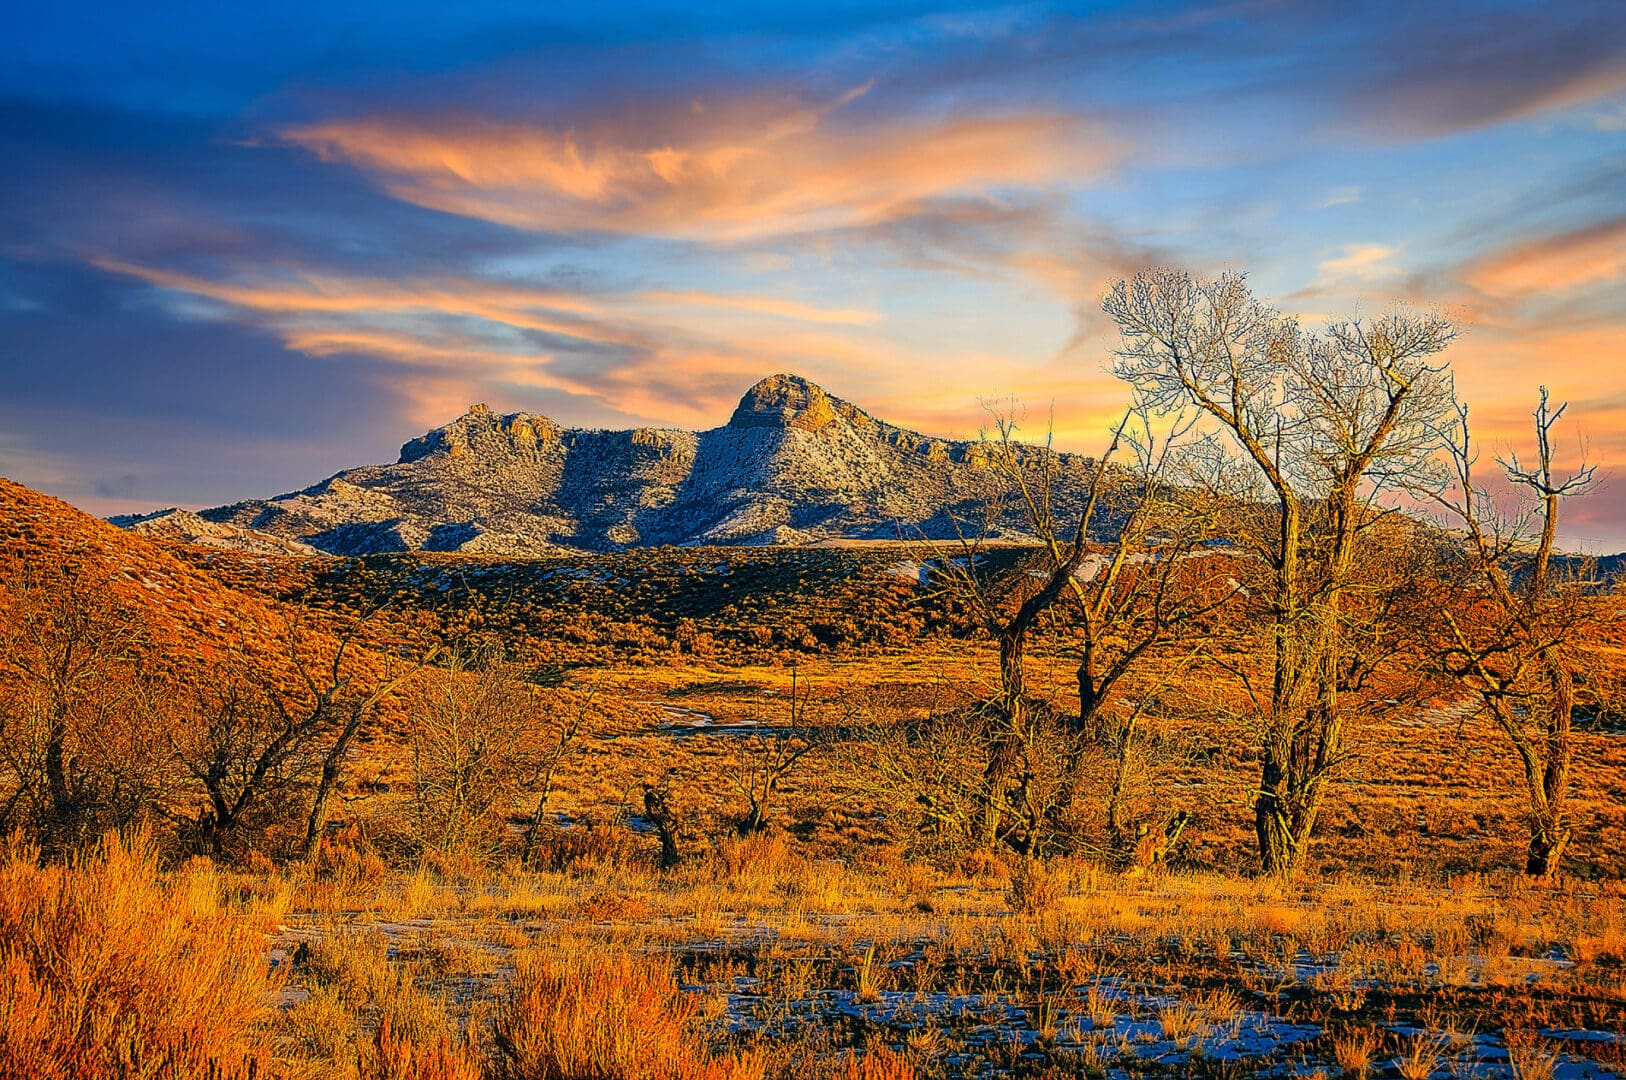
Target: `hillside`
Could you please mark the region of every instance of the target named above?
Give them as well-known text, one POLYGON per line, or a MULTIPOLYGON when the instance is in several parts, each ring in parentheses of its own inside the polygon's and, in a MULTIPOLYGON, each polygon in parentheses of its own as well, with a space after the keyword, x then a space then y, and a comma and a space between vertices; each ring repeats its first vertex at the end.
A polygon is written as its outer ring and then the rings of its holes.
MULTIPOLYGON (((774 375, 750 388, 725 426, 701 432, 668 429, 576 430, 529 413, 497 414, 484 405, 404 445, 396 463, 348 469, 301 491, 201 511, 204 521, 237 530, 246 545, 270 535, 297 541, 329 553, 349 555, 417 550, 493 555, 538 555, 565 549, 609 551, 638 546, 708 544, 799 544, 832 539, 887 540, 955 535, 948 513, 980 520, 981 506, 998 485, 984 445, 937 439, 891 425, 796 375, 774 375)), ((1089 458, 1061 456, 1061 502, 1070 504, 1088 484, 1089 458)), ((1005 534, 1019 534, 1021 523, 1009 518, 997 526, 1005 534)))
MULTIPOLYGON (((213 573, 203 559, 188 561, 203 552, 125 531, 56 499, 0 477, 0 611, 12 587, 30 573, 61 566, 71 579, 83 583, 104 582, 120 605, 138 611, 152 649, 144 662, 166 669, 185 668, 197 662, 208 663, 220 650, 244 647, 252 654, 280 660, 285 647, 277 636, 284 632, 295 610, 281 603, 272 588, 241 588, 213 573)), ((267 583, 285 572, 293 562, 284 555, 260 555, 233 551, 235 573, 244 583, 263 576, 267 583)), ((317 626, 330 617, 315 612, 317 626)))

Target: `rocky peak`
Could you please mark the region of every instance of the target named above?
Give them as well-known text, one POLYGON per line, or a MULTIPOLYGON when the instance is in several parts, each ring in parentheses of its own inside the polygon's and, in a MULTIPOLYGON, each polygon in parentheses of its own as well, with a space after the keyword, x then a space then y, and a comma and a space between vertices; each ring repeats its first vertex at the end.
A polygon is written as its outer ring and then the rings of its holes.
POLYGON ((553 421, 543 416, 520 412, 503 415, 495 414, 485 403, 475 403, 457 419, 403 445, 398 462, 408 463, 438 452, 459 457, 472 449, 502 454, 517 451, 530 451, 559 438, 562 430, 553 421))
POLYGON ((734 428, 792 428, 809 431, 819 431, 836 419, 836 401, 820 387, 804 378, 791 374, 776 374, 762 379, 746 392, 728 423, 734 428))

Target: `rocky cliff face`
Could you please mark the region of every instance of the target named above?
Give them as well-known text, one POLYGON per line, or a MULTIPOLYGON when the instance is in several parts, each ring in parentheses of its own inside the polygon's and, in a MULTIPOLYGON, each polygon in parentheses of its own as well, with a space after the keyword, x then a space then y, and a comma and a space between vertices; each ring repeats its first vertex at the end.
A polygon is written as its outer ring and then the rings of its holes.
MULTIPOLYGON (((793 544, 835 539, 886 539, 954 536, 948 513, 981 521, 981 508, 998 483, 979 444, 934 439, 885 423, 801 377, 775 374, 750 388, 724 427, 701 432, 655 429, 600 431, 565 429, 544 417, 523 413, 500 415, 478 404, 456 420, 405 444, 396 463, 349 469, 299 492, 202 511, 206 522, 286 538, 340 555, 415 550, 532 555, 560 548, 607 550, 650 544, 793 544)), ((1064 501, 1076 497, 1087 482, 1088 460, 1066 455, 1062 463, 1064 501)), ((1014 518, 999 525, 1007 533, 1020 528, 1014 518)))

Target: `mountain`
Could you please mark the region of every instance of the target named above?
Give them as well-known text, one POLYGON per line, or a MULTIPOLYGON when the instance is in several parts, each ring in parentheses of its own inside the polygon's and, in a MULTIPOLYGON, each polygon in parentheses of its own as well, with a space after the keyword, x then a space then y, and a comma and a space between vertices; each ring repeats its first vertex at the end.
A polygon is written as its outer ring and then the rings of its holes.
POLYGON ((111 524, 145 536, 187 544, 265 554, 315 555, 315 548, 300 541, 231 524, 209 521, 195 513, 182 509, 170 508, 146 514, 117 516, 107 519, 111 524))
MULTIPOLYGON (((275 537, 343 555, 415 550, 510 555, 574 549, 602 551, 657 544, 802 544, 825 540, 952 537, 956 527, 948 514, 979 521, 986 498, 1001 484, 983 443, 936 439, 885 422, 799 376, 782 374, 763 379, 748 390, 724 427, 703 431, 643 428, 619 431, 568 429, 543 416, 523 413, 500 415, 483 405, 403 446, 396 463, 348 469, 301 491, 204 510, 196 517, 225 531, 207 534, 184 519, 120 519, 126 527, 207 535, 203 542, 253 544, 275 537)), ((1074 504, 1088 483, 1090 459, 1062 454, 1058 485, 1064 505, 1074 504)), ((1013 514, 994 531, 1008 535, 1021 532, 1013 514)))

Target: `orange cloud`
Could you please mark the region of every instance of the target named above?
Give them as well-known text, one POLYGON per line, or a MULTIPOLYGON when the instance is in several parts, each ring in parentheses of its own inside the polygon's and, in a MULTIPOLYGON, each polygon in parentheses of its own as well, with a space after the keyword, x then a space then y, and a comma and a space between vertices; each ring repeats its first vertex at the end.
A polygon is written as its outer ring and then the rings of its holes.
POLYGON ((652 302, 732 309, 806 322, 842 325, 871 325, 881 320, 877 312, 854 309, 828 309, 772 297, 716 293, 692 290, 670 291, 656 290, 639 294, 638 299, 652 302))
POLYGON ((1123 148, 1100 127, 1078 117, 1040 113, 1009 116, 875 121, 867 125, 837 124, 832 118, 857 92, 823 109, 747 102, 676 110, 584 129, 456 116, 378 116, 322 122, 286 129, 281 136, 329 161, 347 162, 374 176, 393 196, 430 208, 529 229, 659 235, 724 242, 877 223, 909 204, 950 194, 1042 185, 1098 174, 1118 161, 1123 148))
POLYGON ((141 265, 109 257, 97 257, 91 261, 100 268, 158 286, 247 310, 274 315, 346 315, 421 312, 473 316, 514 327, 608 343, 635 344, 629 336, 583 315, 601 310, 599 306, 572 295, 542 290, 522 289, 471 282, 433 282, 400 284, 379 279, 345 278, 298 273, 289 279, 250 284, 238 284, 141 265))
POLYGON ((1626 276, 1626 217, 1619 217, 1560 234, 1513 245, 1467 267, 1463 280, 1483 293, 1502 298, 1567 291, 1605 281, 1617 281, 1626 276))
POLYGON ((552 391, 591 399, 630 417, 666 417, 704 425, 731 406, 740 386, 772 370, 818 367, 825 372, 860 371, 877 363, 878 341, 856 341, 848 335, 879 321, 879 314, 856 309, 826 308, 769 296, 698 291, 649 291, 592 298, 465 278, 396 283, 375 278, 320 275, 279 268, 279 273, 226 281, 104 257, 92 260, 101 269, 236 309, 279 335, 288 348, 318 356, 367 355, 402 367, 401 385, 417 388, 409 395, 423 411, 477 392, 480 385, 552 391), (545 348, 512 330, 540 331, 559 339, 545 348), (718 307, 736 312, 719 338, 718 307))

